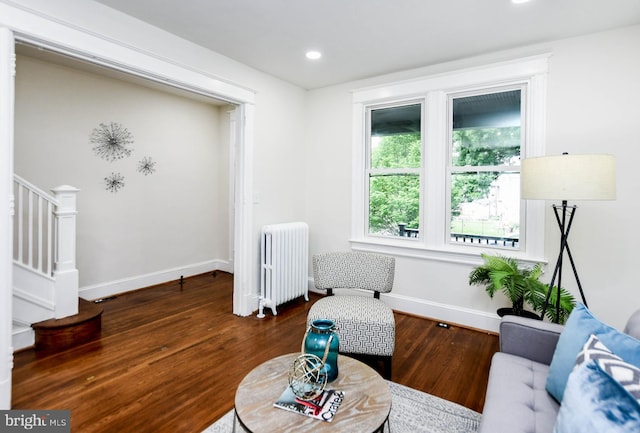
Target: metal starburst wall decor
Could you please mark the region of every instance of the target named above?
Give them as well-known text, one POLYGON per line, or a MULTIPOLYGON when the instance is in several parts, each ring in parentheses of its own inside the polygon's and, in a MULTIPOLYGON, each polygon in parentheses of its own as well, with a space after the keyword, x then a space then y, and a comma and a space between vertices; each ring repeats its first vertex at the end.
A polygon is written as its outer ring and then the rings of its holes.
POLYGON ((104 178, 106 186, 106 190, 114 193, 125 186, 124 181, 124 177, 119 173, 110 173, 112 174, 104 178))
POLYGON ((131 155, 133 149, 128 146, 134 142, 133 135, 124 127, 120 124, 115 122, 110 122, 110 124, 100 123, 99 127, 95 128, 90 135, 90 142, 94 144, 93 151, 101 158, 111 162, 131 155))
POLYGON ((156 170, 155 166, 156 162, 153 161, 151 157, 145 156, 143 159, 138 162, 138 166, 137 171, 145 175, 153 174, 156 170))

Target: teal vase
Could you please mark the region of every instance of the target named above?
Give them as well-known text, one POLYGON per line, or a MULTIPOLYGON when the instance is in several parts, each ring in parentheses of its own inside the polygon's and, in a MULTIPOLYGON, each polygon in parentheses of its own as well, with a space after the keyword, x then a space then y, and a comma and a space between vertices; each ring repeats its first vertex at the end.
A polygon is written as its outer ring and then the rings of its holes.
POLYGON ((307 332, 303 343, 304 353, 313 354, 324 361, 323 371, 326 373, 328 382, 335 380, 338 375, 338 366, 339 338, 335 331, 336 327, 333 321, 326 319, 319 319, 313 321, 307 332))

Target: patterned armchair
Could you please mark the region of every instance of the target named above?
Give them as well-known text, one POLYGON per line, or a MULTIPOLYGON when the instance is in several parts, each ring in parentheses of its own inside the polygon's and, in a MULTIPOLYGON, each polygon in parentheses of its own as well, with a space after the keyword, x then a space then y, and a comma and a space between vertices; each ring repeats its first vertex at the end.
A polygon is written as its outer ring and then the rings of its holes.
POLYGON ((327 296, 317 301, 310 309, 307 320, 308 327, 316 319, 330 319, 336 324, 338 336, 340 340, 340 352, 344 354, 372 356, 381 358, 384 364, 384 378, 391 379, 392 356, 395 346, 395 321, 392 309, 380 300, 380 293, 389 293, 392 289, 395 270, 395 258, 375 254, 355 252, 338 252, 314 255, 313 260, 313 268, 315 288, 327 290, 327 296), (360 294, 333 296, 333 289, 358 289, 372 291, 373 297, 360 294))

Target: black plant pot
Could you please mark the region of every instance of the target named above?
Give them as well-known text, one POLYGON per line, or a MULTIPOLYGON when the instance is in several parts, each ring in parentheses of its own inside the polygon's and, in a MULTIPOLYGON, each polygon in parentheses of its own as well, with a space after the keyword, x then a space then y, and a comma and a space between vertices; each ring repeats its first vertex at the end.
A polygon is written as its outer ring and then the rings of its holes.
MULTIPOLYGON (((499 308, 496 313, 501 317, 505 316, 506 315, 515 315, 513 311, 513 308, 507 307, 503 308, 499 308)), ((519 316, 533 319, 540 320, 540 316, 534 313, 529 311, 523 310, 521 314, 518 314, 519 316)))

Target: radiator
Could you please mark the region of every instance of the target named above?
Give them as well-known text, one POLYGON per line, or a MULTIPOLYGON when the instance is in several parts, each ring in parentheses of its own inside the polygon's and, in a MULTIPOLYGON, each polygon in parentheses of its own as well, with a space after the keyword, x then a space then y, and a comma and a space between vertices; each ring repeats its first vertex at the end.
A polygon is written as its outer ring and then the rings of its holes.
POLYGON ((301 222, 288 223, 263 226, 261 234, 261 277, 259 307, 258 318, 264 318, 264 308, 270 308, 276 316, 276 306, 301 296, 308 302, 308 224, 301 222))

